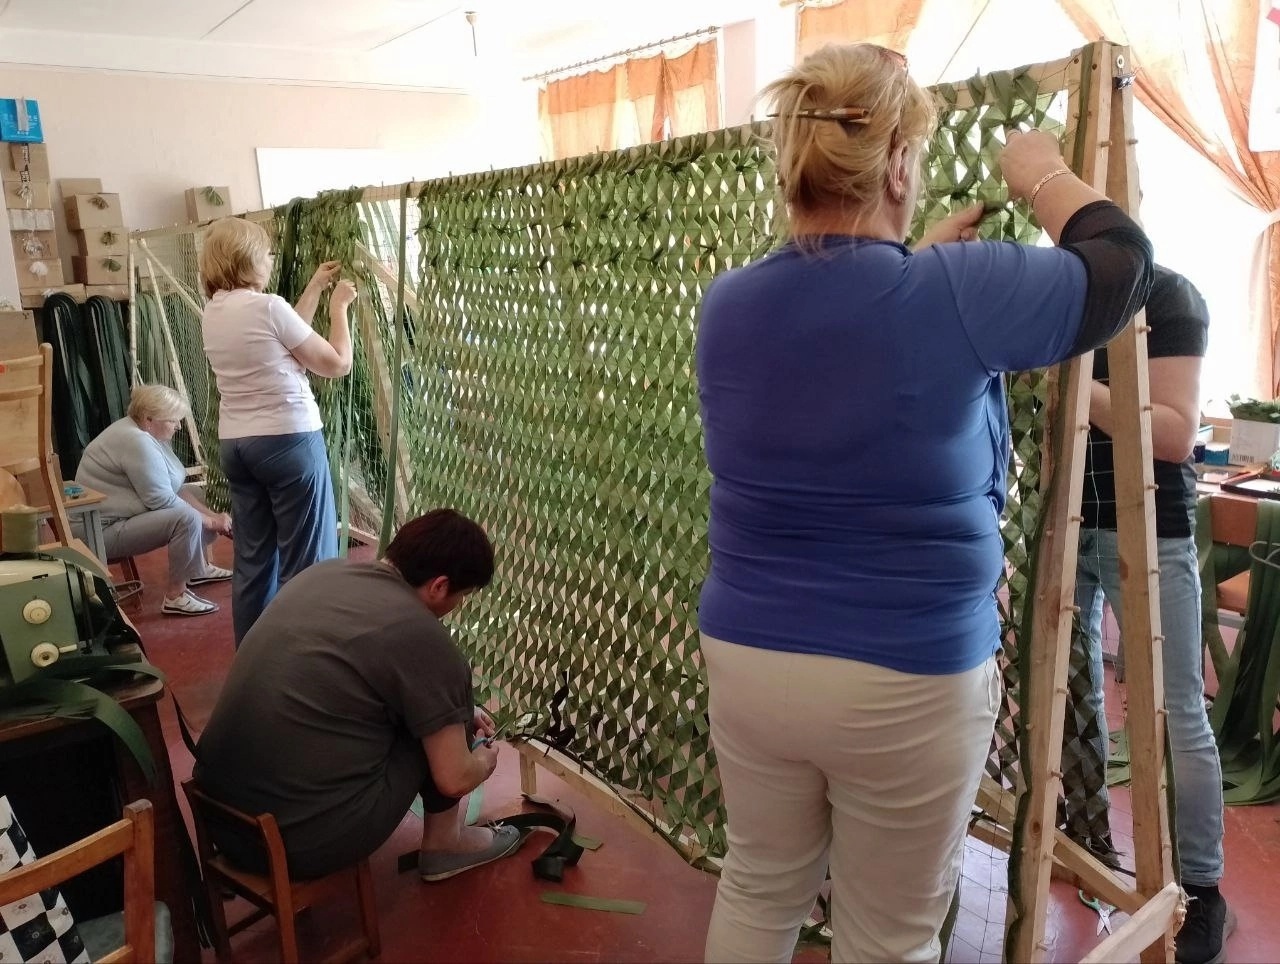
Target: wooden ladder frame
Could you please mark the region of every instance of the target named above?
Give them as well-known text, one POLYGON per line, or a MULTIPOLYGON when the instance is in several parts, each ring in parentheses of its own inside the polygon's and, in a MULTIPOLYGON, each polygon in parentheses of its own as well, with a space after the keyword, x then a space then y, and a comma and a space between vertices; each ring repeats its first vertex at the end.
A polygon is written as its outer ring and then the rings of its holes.
MULTIPOLYGON (((1136 884, 1127 884, 1078 845, 1055 832, 1072 627, 1085 447, 1088 437, 1092 352, 1063 365, 1061 427, 1069 435, 1061 448, 1044 536, 1040 544, 1029 679, 1023 679, 1024 691, 1036 694, 1025 722, 1028 752, 1022 758, 1024 820, 1011 842, 1020 854, 1017 870, 1021 912, 1010 902, 1011 937, 1005 947, 1005 960, 1039 962, 1047 958, 1046 928, 1050 881, 1054 871, 1134 916, 1085 957, 1085 961, 1116 961, 1139 953, 1144 964, 1173 961, 1173 937, 1183 912, 1182 894, 1174 878, 1166 797, 1165 730, 1151 432, 1145 312, 1107 346, 1114 427, 1116 509, 1120 562, 1132 772, 1131 785, 1136 884)), ((1102 41, 1089 46, 1071 113, 1079 126, 1075 172, 1133 214, 1139 206, 1128 48, 1102 41)))

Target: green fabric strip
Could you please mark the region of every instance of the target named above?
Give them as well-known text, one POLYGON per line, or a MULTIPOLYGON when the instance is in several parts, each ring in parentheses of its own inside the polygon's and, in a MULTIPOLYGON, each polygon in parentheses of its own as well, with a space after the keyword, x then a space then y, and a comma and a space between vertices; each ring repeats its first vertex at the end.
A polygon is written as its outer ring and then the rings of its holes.
POLYGON ((145 737, 135 720, 110 696, 81 682, 44 676, 26 681, 19 688, 11 688, 3 697, 16 700, 3 708, 4 715, 18 718, 37 718, 52 715, 73 718, 91 718, 99 720, 117 736, 135 758, 149 785, 156 785, 156 766, 145 737), (47 711, 50 706, 56 707, 52 714, 47 711), (16 694, 13 689, 20 689, 22 693, 16 694))
POLYGON ((1244 624, 1239 632, 1209 717, 1218 741, 1224 781, 1224 801, 1229 804, 1256 804, 1280 798, 1280 736, 1274 723, 1277 701, 1280 697, 1280 564, 1269 559, 1280 550, 1280 504, 1260 499, 1250 571, 1250 587, 1244 624))
POLYGON ((544 903, 600 911, 633 915, 643 914, 647 906, 644 902, 603 898, 553 891, 544 891, 539 897, 544 903))

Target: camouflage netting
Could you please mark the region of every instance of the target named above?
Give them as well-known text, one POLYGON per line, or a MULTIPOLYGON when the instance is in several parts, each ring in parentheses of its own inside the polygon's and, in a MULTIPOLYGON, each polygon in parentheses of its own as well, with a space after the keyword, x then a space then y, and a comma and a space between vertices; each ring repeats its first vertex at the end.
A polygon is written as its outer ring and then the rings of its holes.
MULTIPOLYGON (((705 535, 709 480, 703 458, 693 364, 697 304, 714 275, 764 255, 776 242, 773 160, 761 127, 720 131, 614 153, 428 182, 402 215, 397 201, 358 201, 359 192, 336 192, 277 211, 281 291, 295 297, 319 260, 340 256, 361 283, 356 372, 349 381, 316 382, 337 481, 360 528, 377 532, 389 482, 395 484, 395 518, 447 503, 480 520, 500 546, 499 575, 453 618, 456 633, 509 727, 545 738, 635 801, 696 852, 718 857, 724 850, 724 817, 708 734, 705 681, 697 648, 696 601, 707 563, 705 535)), ((918 225, 977 200, 992 206, 982 236, 1035 243, 1041 234, 1024 207, 1007 206, 994 161, 1008 125, 1027 124, 1063 130, 1078 66, 1052 74, 1038 67, 991 74, 938 90, 943 117, 929 148, 918 225)), ((1008 566, 1000 603, 1006 642, 1004 699, 989 771, 1005 787, 1017 786, 1021 661, 1029 611, 1046 435, 1056 380, 1037 371, 1009 379, 1014 450, 1003 530, 1008 566)), ((189 316, 165 298, 207 457, 216 461, 216 403, 189 316)), ((144 377, 164 376, 164 364, 144 361, 144 377)), ((198 289, 183 253, 183 286, 198 289)), ((172 263, 152 240, 151 255, 172 263)))

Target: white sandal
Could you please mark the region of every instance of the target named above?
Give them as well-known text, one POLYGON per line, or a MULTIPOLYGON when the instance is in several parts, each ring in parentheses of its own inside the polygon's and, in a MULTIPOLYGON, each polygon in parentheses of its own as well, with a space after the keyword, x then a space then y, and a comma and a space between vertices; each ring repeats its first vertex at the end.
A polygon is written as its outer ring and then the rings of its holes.
POLYGON ((204 574, 198 577, 187 580, 187 586, 197 586, 212 583, 226 581, 231 579, 233 575, 231 570, 212 565, 207 566, 204 574))
POLYGON ((188 616, 198 616, 215 612, 220 608, 215 603, 202 599, 188 591, 176 598, 166 598, 162 605, 161 613, 188 616))

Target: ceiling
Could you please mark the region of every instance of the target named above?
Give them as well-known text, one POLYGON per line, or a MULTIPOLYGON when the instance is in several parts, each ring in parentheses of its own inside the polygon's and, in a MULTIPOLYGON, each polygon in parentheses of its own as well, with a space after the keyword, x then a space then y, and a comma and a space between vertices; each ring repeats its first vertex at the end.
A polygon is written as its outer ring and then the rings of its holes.
POLYGON ((0 62, 324 84, 328 83, 434 89, 472 89, 478 84, 535 73, 685 32, 752 18, 763 5, 776 8, 778 0, 651 0, 639 6, 603 0, 245 0, 0 0, 0 62))

